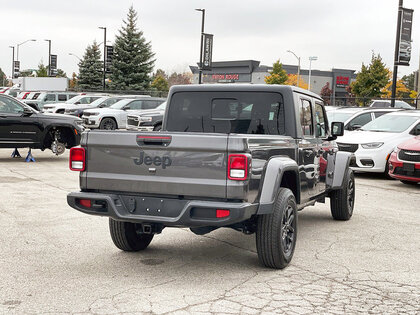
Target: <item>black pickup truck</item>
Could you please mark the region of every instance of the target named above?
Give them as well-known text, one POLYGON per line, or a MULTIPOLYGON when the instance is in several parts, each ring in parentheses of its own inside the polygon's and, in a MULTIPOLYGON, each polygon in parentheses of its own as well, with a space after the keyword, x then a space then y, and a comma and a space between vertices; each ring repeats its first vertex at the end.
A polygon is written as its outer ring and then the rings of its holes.
POLYGON ((334 140, 343 133, 343 123, 333 122, 330 131, 322 100, 318 95, 296 87, 273 85, 191 85, 171 87, 161 132, 112 131, 108 132, 90 131, 83 133, 80 148, 73 148, 70 153, 70 168, 80 172, 81 192, 70 193, 67 198, 69 206, 85 213, 110 217, 110 234, 115 245, 125 251, 138 251, 147 248, 155 233, 160 233, 164 227, 188 227, 196 234, 208 233, 220 227, 229 227, 247 234, 255 233, 258 256, 263 265, 273 268, 284 268, 292 260, 297 236, 297 211, 329 198, 333 219, 348 220, 352 216, 355 198, 354 176, 348 165, 354 157, 351 153, 337 151, 334 140))
POLYGON ((81 119, 72 116, 53 114, 43 114, 35 110, 29 106, 20 102, 14 98, 6 95, 0 95, 0 148, 27 148, 44 150, 49 148, 57 155, 61 154, 68 148, 79 145, 82 133, 84 130, 81 119))

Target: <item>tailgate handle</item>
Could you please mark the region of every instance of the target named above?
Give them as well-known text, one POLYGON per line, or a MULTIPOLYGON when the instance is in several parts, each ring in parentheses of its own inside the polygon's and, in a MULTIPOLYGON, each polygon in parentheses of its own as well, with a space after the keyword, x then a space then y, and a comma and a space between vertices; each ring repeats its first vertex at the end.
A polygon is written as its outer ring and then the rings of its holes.
POLYGON ((139 145, 156 145, 165 146, 169 145, 172 139, 172 137, 170 136, 153 136, 137 135, 137 136, 136 140, 139 145))

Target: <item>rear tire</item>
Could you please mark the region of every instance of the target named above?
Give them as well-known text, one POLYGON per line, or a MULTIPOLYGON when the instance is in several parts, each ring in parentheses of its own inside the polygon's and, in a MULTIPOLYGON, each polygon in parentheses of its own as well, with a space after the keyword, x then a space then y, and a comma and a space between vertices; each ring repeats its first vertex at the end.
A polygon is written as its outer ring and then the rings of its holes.
POLYGON ((101 122, 99 128, 99 129, 108 130, 113 130, 117 129, 117 124, 115 120, 111 118, 104 118, 101 122))
POLYGON ((272 213, 258 216, 257 222, 256 241, 258 257, 261 263, 265 266, 270 268, 281 269, 285 268, 290 262, 293 256, 296 243, 297 233, 297 209, 295 197, 290 189, 284 188, 280 188, 274 204, 272 213))
POLYGON ((139 233, 139 225, 134 223, 128 222, 117 221, 110 218, 109 221, 109 227, 112 240, 116 247, 124 251, 138 251, 146 249, 152 240, 154 235, 150 234, 139 233))
POLYGON ((330 205, 332 217, 336 220, 341 220, 345 221, 350 219, 353 213, 354 206, 355 200, 355 184, 353 171, 350 169, 348 169, 344 179, 343 180, 343 188, 338 190, 333 190, 330 195, 330 205))

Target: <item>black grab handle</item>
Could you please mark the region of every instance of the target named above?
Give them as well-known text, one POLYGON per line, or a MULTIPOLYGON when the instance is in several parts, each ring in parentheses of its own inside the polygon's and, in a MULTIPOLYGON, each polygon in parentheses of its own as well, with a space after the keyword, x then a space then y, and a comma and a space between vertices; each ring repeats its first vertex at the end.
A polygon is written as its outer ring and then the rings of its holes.
POLYGON ((160 136, 153 136, 141 135, 137 135, 136 140, 139 145, 161 145, 165 146, 169 145, 172 139, 172 138, 173 137, 164 135, 160 136))

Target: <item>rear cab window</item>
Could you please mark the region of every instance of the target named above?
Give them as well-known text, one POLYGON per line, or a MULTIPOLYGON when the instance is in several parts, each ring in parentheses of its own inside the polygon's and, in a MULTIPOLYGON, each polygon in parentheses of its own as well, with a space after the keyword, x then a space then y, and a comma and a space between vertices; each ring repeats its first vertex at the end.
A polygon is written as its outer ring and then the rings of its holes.
POLYGON ((255 134, 281 135, 285 134, 285 121, 283 97, 280 93, 266 92, 204 92, 178 92, 173 94, 171 100, 168 113, 168 117, 166 129, 169 131, 186 132, 221 133, 255 134))

